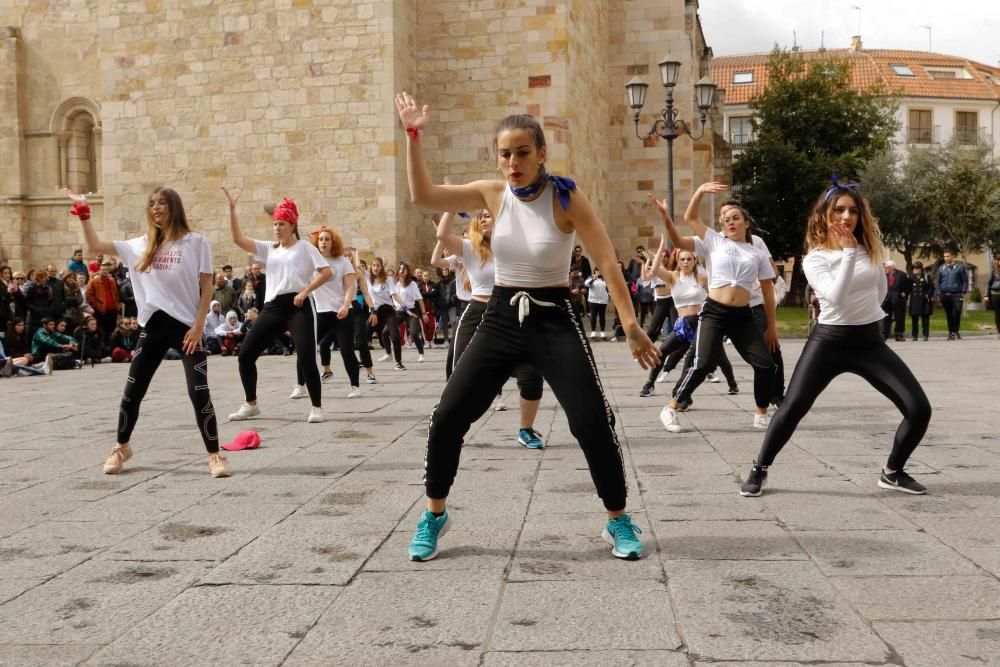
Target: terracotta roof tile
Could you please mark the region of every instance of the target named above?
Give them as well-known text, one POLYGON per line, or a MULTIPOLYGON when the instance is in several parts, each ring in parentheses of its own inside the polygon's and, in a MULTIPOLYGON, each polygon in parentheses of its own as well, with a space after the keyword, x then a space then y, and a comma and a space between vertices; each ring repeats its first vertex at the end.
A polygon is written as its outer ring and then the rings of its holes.
MULTIPOLYGON (((929 52, 894 50, 874 50, 828 49, 801 52, 807 63, 822 59, 845 60, 851 64, 852 85, 859 90, 881 83, 903 97, 921 97, 1000 100, 1000 68, 994 67, 959 57, 929 52), (972 76, 968 79, 933 79, 927 72, 926 68, 962 68, 972 76), (914 77, 896 75, 890 64, 905 64, 914 72, 914 77)), ((714 57, 711 62, 710 75, 713 81, 726 91, 725 104, 748 104, 753 97, 766 89, 769 53, 714 57), (737 72, 753 72, 753 84, 733 84, 733 77, 737 72)))

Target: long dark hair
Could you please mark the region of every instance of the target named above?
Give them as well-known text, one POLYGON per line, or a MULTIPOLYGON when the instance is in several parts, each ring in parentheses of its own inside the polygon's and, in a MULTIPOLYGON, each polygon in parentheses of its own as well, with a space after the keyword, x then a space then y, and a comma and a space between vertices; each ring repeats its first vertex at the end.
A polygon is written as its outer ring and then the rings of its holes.
POLYGON ((149 202, 158 195, 162 195, 168 207, 169 215, 167 222, 163 228, 157 227, 154 223, 150 206, 147 203, 147 245, 146 249, 136 266, 137 271, 144 272, 149 270, 153 257, 165 241, 174 241, 180 239, 190 230, 181 198, 175 190, 163 187, 158 187, 149 195, 149 202))

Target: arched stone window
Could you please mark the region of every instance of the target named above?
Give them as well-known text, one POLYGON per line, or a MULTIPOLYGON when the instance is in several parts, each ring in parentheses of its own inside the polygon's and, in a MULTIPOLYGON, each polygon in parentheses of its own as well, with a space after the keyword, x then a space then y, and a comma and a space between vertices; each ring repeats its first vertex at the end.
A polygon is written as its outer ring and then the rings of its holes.
POLYGON ((65 101, 56 109, 51 119, 50 128, 57 141, 59 174, 58 175, 59 187, 67 187, 76 192, 99 192, 102 186, 101 161, 101 129, 99 117, 99 108, 94 101, 76 96, 65 101))

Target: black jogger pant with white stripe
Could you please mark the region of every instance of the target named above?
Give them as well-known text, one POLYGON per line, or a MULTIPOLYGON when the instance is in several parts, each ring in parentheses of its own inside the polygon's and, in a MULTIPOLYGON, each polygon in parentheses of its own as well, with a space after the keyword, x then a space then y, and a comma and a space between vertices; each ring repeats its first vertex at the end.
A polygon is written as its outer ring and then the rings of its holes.
POLYGON ((208 453, 219 452, 219 442, 216 416, 210 395, 207 378, 207 356, 200 344, 192 355, 183 354, 183 340, 190 327, 161 311, 157 311, 150 318, 141 334, 130 364, 128 377, 121 401, 118 424, 118 443, 128 443, 138 418, 140 406, 152 379, 168 349, 172 348, 182 353, 182 360, 189 397, 194 408, 197 425, 208 453))
POLYGON ((615 418, 604 395, 597 368, 578 313, 571 305, 569 288, 521 289, 497 286, 475 335, 457 363, 431 418, 425 462, 424 481, 428 498, 447 498, 457 471, 463 439, 471 425, 485 413, 517 364, 527 362, 540 372, 567 415, 571 432, 578 441, 587 460, 593 482, 606 508, 611 511, 623 510, 626 504, 626 482, 621 450, 614 428, 615 418), (518 308, 509 301, 522 290, 537 300, 556 304, 552 306, 529 303, 530 311, 519 325, 518 308))

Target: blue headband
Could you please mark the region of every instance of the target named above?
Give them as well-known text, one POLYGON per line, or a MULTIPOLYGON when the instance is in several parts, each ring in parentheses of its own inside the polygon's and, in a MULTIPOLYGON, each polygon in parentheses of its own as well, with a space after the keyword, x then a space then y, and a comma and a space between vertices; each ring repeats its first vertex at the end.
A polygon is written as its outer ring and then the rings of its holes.
POLYGON ((834 193, 839 191, 854 190, 858 190, 860 187, 860 183, 839 183, 837 174, 833 173, 832 176, 832 186, 824 192, 823 199, 824 204, 834 193))

